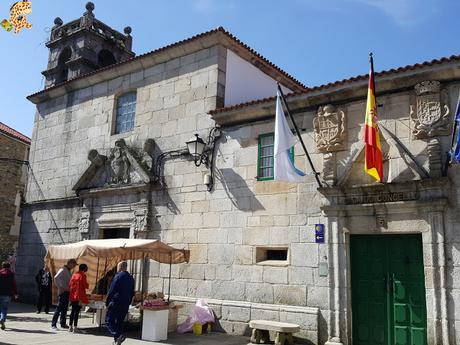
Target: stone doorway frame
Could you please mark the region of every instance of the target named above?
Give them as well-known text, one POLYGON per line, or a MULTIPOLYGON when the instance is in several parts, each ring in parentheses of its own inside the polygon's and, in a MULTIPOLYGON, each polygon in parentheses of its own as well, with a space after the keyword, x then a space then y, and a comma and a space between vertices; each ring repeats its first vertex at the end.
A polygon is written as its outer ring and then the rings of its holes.
POLYGON ((321 208, 326 219, 329 263, 329 300, 330 310, 328 322, 329 339, 326 345, 339 344, 352 345, 351 279, 350 268, 350 234, 421 234, 423 247, 427 316, 427 338, 429 344, 449 345, 448 312, 446 282, 445 226, 444 217, 448 202, 447 198, 449 182, 446 178, 418 181, 410 181, 403 184, 394 184, 345 188, 337 187, 318 190, 326 197, 325 203, 321 208), (366 202, 372 193, 382 191, 387 192, 398 190, 409 193, 414 200, 406 200, 385 202, 355 203, 347 203, 347 197, 351 194, 360 197, 367 197, 366 202))

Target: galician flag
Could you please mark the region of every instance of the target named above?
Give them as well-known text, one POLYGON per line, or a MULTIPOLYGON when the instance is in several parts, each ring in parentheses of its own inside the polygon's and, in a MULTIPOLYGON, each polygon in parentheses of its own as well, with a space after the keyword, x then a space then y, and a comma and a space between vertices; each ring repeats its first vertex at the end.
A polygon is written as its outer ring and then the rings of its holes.
POLYGON ((370 58, 371 67, 369 75, 369 79, 367 103, 365 118, 364 140, 365 146, 365 163, 364 170, 376 180, 381 183, 383 179, 383 165, 382 152, 380 138, 380 133, 377 122, 377 107, 375 93, 374 72, 372 54, 370 58))
POLYGON ((288 124, 283 110, 280 91, 277 92, 275 128, 274 141, 274 180, 295 183, 305 182, 306 174, 295 167, 293 157, 289 151, 296 143, 298 139, 293 134, 288 124))

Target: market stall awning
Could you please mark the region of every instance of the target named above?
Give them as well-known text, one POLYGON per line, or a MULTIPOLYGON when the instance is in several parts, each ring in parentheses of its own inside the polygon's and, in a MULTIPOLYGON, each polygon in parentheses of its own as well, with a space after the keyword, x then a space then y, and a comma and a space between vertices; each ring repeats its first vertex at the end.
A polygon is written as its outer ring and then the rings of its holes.
POLYGON ((105 239, 101 240, 89 240, 63 245, 49 245, 46 260, 66 260, 72 258, 78 259, 87 257, 104 258, 117 258, 120 260, 133 260, 147 258, 154 260, 161 263, 170 263, 175 264, 188 262, 189 255, 189 251, 172 247, 158 240, 140 239, 105 239))
POLYGON ((149 259, 166 264, 176 264, 188 262, 189 258, 189 251, 172 247, 158 240, 138 239, 122 239, 115 239, 87 240, 79 242, 62 245, 49 245, 45 260, 46 264, 53 275, 70 259, 76 259, 79 265, 83 263, 88 265, 87 277, 90 289, 93 293, 97 293, 99 283, 103 282, 104 277, 107 272, 115 269, 118 262, 125 260, 140 260, 149 259))

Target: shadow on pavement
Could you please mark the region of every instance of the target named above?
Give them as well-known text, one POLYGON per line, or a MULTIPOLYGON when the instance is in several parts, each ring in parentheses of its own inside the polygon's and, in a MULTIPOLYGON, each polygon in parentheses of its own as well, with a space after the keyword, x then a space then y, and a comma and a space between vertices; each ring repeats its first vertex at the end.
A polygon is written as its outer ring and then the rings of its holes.
MULTIPOLYGON (((10 302, 9 311, 7 312, 16 314, 25 313, 31 313, 37 311, 36 306, 22 303, 13 301, 15 302, 10 302)), ((50 311, 50 313, 51 315, 54 311, 54 307, 52 307, 50 311)))
POLYGON ((7 320, 8 321, 24 322, 25 323, 29 322, 40 323, 46 323, 51 324, 51 321, 47 319, 37 317, 17 316, 9 314, 7 320))
MULTIPOLYGON (((11 328, 7 327, 6 330, 6 332, 11 331, 19 333, 23 333, 40 334, 54 334, 55 332, 39 330, 27 330, 23 329, 11 328)), ((0 344, 4 344, 2 343, 0 343, 0 344)))

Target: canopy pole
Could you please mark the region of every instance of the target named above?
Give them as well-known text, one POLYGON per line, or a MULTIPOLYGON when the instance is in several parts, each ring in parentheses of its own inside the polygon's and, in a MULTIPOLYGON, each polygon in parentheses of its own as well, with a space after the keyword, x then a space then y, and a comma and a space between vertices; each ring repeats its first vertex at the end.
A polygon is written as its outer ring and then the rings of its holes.
POLYGON ((145 270, 146 256, 144 252, 143 255, 141 271, 141 290, 142 296, 141 301, 142 299, 142 306, 144 302, 144 296, 145 290, 144 292, 145 286, 145 270))
MULTIPOLYGON (((106 278, 107 270, 107 257, 105 258, 104 271, 104 275, 103 280, 104 278, 104 284, 106 288, 107 289, 103 290, 102 296, 103 295, 107 294, 109 288, 108 283, 106 278)), ((95 292, 98 293, 98 290, 95 292)))
POLYGON ((172 255, 170 251, 169 256, 170 260, 169 265, 169 271, 168 288, 168 305, 170 301, 171 282, 171 278, 172 266, 172 255))
POLYGON ((99 289, 99 266, 100 258, 99 256, 97 262, 96 279, 96 294, 98 293, 99 289))

